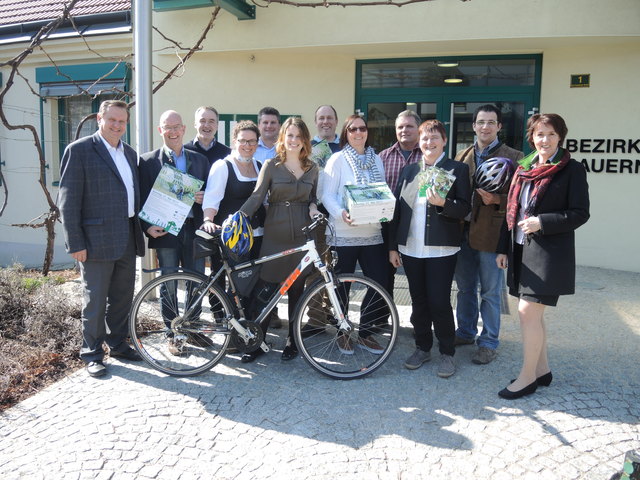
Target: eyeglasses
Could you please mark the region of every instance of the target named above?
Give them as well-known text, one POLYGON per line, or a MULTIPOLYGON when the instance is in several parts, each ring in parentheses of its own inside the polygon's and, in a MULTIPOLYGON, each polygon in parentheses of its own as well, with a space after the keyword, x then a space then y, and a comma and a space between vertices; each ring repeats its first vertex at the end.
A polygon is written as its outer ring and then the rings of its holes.
POLYGON ((492 120, 488 121, 479 121, 475 122, 475 125, 482 128, 483 127, 487 126, 490 127, 495 127, 497 124, 497 122, 492 120))
POLYGON ((257 140, 251 140, 239 139, 241 140, 236 140, 237 143, 242 146, 255 146, 259 143, 258 142, 257 140))
POLYGON ((167 131, 179 131, 185 126, 181 125, 175 125, 167 126, 163 125, 162 127, 161 125, 161 129, 166 132, 167 131))
POLYGON ((353 133, 359 131, 363 133, 368 131, 368 127, 366 126, 361 126, 357 127, 349 127, 347 128, 348 132, 353 133))

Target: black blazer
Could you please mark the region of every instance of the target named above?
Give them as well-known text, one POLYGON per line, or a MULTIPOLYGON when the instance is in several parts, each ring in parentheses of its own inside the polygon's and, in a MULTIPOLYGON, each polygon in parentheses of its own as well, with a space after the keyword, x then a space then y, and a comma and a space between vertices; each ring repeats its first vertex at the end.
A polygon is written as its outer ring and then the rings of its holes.
MULTIPOLYGON (((564 169, 554 175, 547 190, 539 202, 533 214, 540 219, 541 230, 526 236, 523 247, 522 266, 520 270, 519 293, 539 295, 554 295, 573 294, 575 290, 575 229, 587 222, 590 216, 589 211, 590 204, 585 168, 578 162, 571 159, 564 169)), ((510 288, 515 289, 513 250, 516 228, 506 234, 507 244, 501 243, 500 250, 509 252, 507 283, 510 288)))
MULTIPOLYGON (((164 148, 160 148, 151 152, 146 153, 141 156, 138 170, 139 172, 141 199, 141 203, 143 206, 150 193, 154 183, 162 167, 166 163, 171 164, 170 160, 164 152, 164 148)), ((187 164, 187 173, 205 182, 202 188, 204 191, 209 172, 209 163, 206 157, 196 152, 184 148, 187 164)), ((141 220, 142 228, 149 239, 148 248, 175 248, 178 246, 177 239, 174 235, 169 234, 156 238, 150 237, 147 233, 147 229, 153 225, 141 220)), ((193 223, 192 227, 198 228, 203 222, 203 212, 201 204, 194 203, 192 208, 193 214, 193 223)))
MULTIPOLYGON (((426 221, 426 226, 424 234, 424 245, 437 246, 460 246, 464 219, 470 210, 470 201, 471 191, 468 165, 444 157, 436 166, 452 172, 456 178, 445 200, 445 205, 441 207, 427 204, 426 221)), ((398 250, 398 245, 406 245, 413 211, 413 205, 419 188, 417 175, 420 171, 422 162, 418 162, 404 167, 401 172, 395 192, 396 204, 393 219, 389 226, 389 250, 398 250)))

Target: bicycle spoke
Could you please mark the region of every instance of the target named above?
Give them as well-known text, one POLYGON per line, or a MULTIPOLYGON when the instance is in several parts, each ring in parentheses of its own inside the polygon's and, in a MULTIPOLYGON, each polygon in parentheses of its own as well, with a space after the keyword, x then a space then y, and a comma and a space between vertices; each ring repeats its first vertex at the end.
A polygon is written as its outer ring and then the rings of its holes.
POLYGON ((340 331, 335 320, 335 311, 328 300, 324 285, 320 283, 310 287, 301 300, 296 317, 295 333, 299 348, 306 360, 318 371, 334 378, 349 379, 363 376, 375 370, 387 359, 391 352, 396 339, 398 324, 397 310, 390 297, 379 284, 367 278, 355 275, 338 275, 335 289, 341 308, 351 328, 349 332, 340 331))
POLYGON ((130 333, 135 347, 144 359, 152 366, 160 371, 172 375, 194 375, 210 369, 222 358, 229 341, 229 331, 221 321, 231 315, 231 308, 228 297, 216 287, 212 287, 198 302, 196 292, 201 292, 208 281, 204 276, 179 272, 158 277, 145 286, 134 299, 130 319, 130 333))

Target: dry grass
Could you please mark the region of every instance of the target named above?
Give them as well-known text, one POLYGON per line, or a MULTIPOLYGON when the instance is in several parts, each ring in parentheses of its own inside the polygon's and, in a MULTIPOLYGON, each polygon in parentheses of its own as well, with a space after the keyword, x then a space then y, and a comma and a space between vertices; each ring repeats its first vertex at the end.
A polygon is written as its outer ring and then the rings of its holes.
POLYGON ((76 295, 72 295, 62 286, 67 280, 78 277, 75 271, 53 272, 46 278, 37 272, 24 270, 19 267, 0 269, 0 411, 9 407, 82 365, 78 354, 81 343, 80 312, 80 298, 76 295))

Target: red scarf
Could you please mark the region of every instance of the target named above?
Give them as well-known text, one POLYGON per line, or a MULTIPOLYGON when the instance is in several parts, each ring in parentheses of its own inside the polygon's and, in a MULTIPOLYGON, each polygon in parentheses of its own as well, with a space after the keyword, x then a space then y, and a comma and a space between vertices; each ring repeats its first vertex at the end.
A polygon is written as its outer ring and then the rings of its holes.
POLYGON ((520 197, 522 186, 525 181, 529 181, 533 182, 533 189, 530 194, 528 203, 524 211, 524 217, 527 218, 531 216, 547 189, 554 175, 565 167, 570 159, 570 155, 568 151, 560 149, 556 155, 562 158, 555 163, 548 163, 532 169, 533 162, 537 159, 537 152, 533 153, 521 161, 513 177, 508 196, 506 217, 508 229, 511 230, 516 226, 520 201, 520 197))

